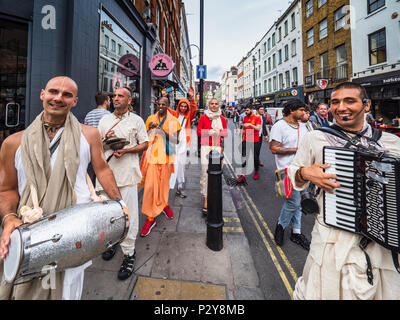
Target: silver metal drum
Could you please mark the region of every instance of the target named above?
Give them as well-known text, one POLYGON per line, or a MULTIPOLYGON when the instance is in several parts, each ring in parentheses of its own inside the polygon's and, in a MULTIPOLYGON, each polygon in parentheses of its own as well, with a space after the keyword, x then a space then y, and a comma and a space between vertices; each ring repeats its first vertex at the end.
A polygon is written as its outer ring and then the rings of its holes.
POLYGON ((107 200, 102 202, 96 202, 77 205, 67 208, 48 216, 41 220, 30 225, 24 224, 15 229, 11 236, 8 254, 4 262, 4 275, 7 283, 16 284, 18 280, 40 275, 44 269, 54 268, 58 271, 68 268, 79 266, 96 257, 114 245, 121 242, 126 237, 129 227, 129 218, 119 200, 107 200))

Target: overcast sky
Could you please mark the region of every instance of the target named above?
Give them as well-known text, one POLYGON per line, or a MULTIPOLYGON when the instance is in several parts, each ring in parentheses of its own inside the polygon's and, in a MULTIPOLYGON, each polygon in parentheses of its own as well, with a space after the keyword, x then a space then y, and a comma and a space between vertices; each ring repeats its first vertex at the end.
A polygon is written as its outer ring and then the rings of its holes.
MULTIPOLYGON (((216 81, 220 81, 222 76, 225 71, 230 70, 230 66, 236 66, 240 61, 255 45, 262 38, 272 25, 275 20, 289 7, 289 0, 204 0, 204 51, 203 60, 208 69, 207 80, 216 81)), ((184 0, 187 18, 189 33, 189 40, 191 44, 200 45, 200 0, 184 0)), ((194 69, 199 63, 199 50, 193 46, 191 47, 194 69)))

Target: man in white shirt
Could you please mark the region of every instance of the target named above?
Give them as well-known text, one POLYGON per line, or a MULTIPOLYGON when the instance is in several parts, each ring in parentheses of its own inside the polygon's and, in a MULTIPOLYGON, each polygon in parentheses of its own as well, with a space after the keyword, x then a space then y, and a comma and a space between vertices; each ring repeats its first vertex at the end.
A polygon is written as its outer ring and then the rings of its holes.
MULTIPOLYGON (((307 129, 301 121, 304 116, 305 110, 305 104, 301 101, 297 99, 291 99, 284 105, 283 114, 283 120, 276 122, 272 128, 270 134, 270 150, 275 156, 276 167, 279 171, 287 169, 292 162, 298 147, 302 139, 307 132, 307 129)), ((300 202, 301 200, 301 193, 293 189, 292 194, 289 198, 285 198, 280 214, 275 233, 275 240, 278 246, 282 246, 284 238, 284 229, 292 223, 292 231, 290 240, 308 250, 310 242, 301 232, 301 218, 302 214, 300 202)))
MULTIPOLYGON (((124 87, 116 90, 115 89, 113 101, 115 109, 114 113, 103 117, 100 121, 98 129, 103 140, 114 136, 125 139, 130 142, 123 149, 117 150, 105 150, 106 159, 109 159, 109 165, 113 172, 118 187, 131 215, 129 231, 127 236, 121 244, 121 248, 124 254, 124 259, 118 274, 119 280, 126 280, 132 273, 136 255, 135 244, 138 231, 139 214, 138 207, 138 193, 137 186, 141 181, 142 177, 139 165, 139 154, 147 149, 148 145, 148 137, 146 128, 143 119, 128 110, 132 100, 132 94, 129 88, 124 87)), ((110 260, 115 254, 116 248, 114 247, 103 253, 103 260, 110 260)), ((103 192, 103 188, 97 181, 95 190, 103 192)))

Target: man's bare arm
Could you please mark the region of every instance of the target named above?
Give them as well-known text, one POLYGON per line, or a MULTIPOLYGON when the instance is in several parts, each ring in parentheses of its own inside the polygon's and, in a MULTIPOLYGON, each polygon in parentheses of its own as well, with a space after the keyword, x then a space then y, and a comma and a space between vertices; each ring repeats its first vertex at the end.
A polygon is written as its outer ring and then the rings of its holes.
POLYGON ((114 199, 122 199, 121 195, 116 183, 115 178, 112 171, 109 167, 107 163, 104 155, 104 151, 99 132, 97 129, 85 126, 83 129, 83 132, 90 146, 91 158, 91 162, 96 176, 109 198, 114 199))
POLYGON ((271 150, 272 154, 287 155, 295 154, 297 152, 297 148, 284 148, 280 142, 273 140, 272 140, 270 144, 270 152, 271 150))
POLYGON ((8 138, 4 141, 0 151, 0 221, 3 221, 3 230, 0 241, 0 259, 4 259, 8 253, 8 247, 10 240, 10 236, 16 227, 22 224, 22 221, 13 215, 9 215, 9 213, 17 213, 19 199, 18 186, 18 179, 14 161, 16 151, 20 144, 22 133, 18 133, 8 138))

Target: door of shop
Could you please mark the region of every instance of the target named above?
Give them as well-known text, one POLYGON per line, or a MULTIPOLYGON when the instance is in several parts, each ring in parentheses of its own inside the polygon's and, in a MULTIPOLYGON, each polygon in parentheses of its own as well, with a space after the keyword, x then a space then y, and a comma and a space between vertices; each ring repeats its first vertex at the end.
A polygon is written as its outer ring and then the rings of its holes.
POLYGON ((28 43, 28 25, 23 23, 16 22, 2 18, 0 21, 0 109, 0 147, 6 137, 25 128, 26 86, 28 43))

